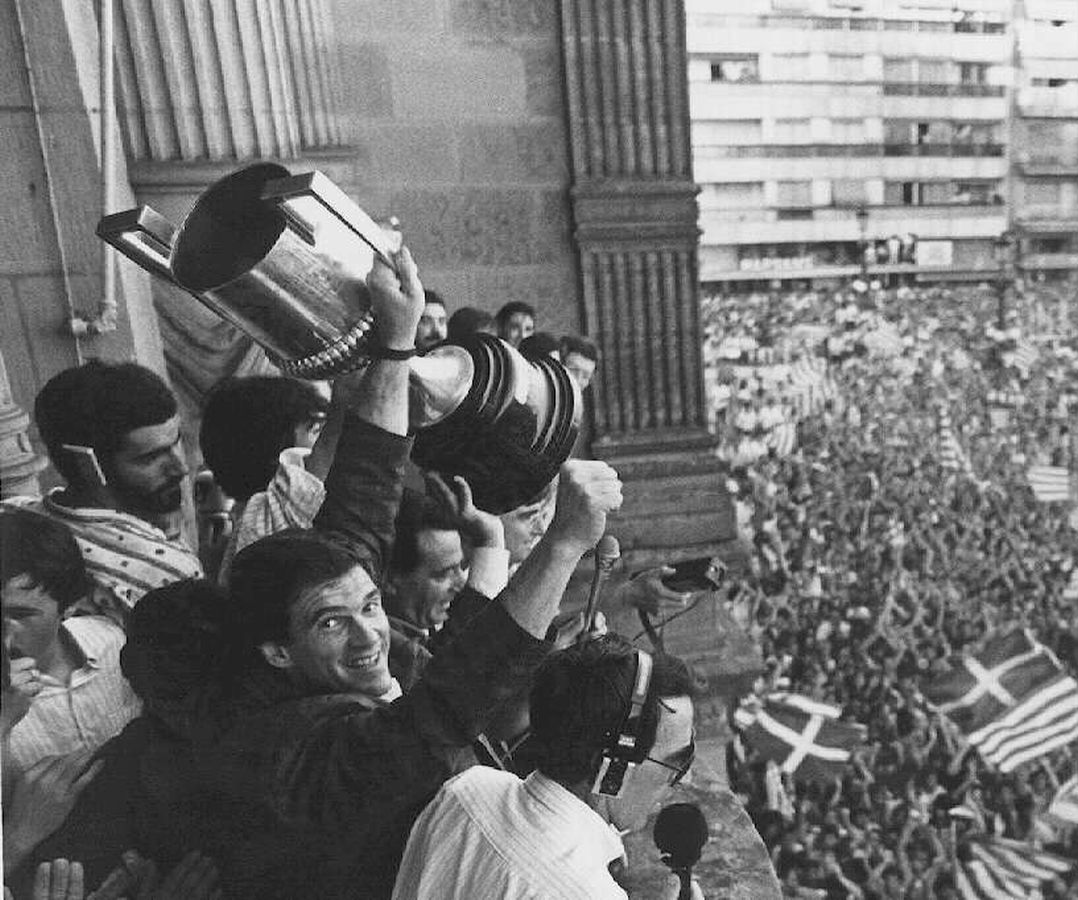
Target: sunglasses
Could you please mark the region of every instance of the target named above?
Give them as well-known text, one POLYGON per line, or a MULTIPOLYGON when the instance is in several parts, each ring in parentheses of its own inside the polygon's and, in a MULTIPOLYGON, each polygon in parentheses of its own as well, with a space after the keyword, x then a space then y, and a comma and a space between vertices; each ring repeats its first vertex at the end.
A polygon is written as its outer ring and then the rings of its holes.
POLYGON ((695 739, 695 729, 693 729, 689 744, 666 761, 647 756, 646 759, 663 767, 674 773, 670 781, 670 786, 675 786, 682 781, 694 762, 696 752, 695 739))

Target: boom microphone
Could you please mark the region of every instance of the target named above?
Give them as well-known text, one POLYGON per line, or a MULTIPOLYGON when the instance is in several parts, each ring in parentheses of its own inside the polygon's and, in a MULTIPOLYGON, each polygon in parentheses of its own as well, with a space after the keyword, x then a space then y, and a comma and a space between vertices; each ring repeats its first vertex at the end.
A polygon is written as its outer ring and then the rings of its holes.
POLYGON ((599 596, 602 586, 608 578, 613 567, 620 557, 620 547, 618 541, 612 535, 604 534, 598 542, 595 548, 595 569, 587 605, 583 632, 581 634, 581 641, 593 630, 596 615, 598 611, 599 596))
POLYGON ((657 816, 653 830, 654 841, 661 854, 661 860, 679 877, 681 884, 678 900, 691 900, 691 869, 700 858, 702 849, 709 839, 708 823, 699 807, 692 803, 676 803, 664 807, 657 816))

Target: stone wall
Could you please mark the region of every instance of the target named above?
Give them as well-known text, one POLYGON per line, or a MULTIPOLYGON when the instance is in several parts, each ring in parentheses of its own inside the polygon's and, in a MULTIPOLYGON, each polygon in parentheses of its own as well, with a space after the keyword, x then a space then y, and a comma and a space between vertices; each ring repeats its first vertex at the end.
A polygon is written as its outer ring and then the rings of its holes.
POLYGON ((556 332, 579 330, 578 271, 570 234, 568 145, 566 137, 558 5, 547 0, 333 0, 343 85, 340 107, 343 142, 356 147, 352 182, 345 186, 372 215, 398 215, 427 285, 443 293, 452 309, 469 304, 493 311, 510 299, 526 300, 540 308, 539 328, 556 332))
MULTIPOLYGON (((87 98, 97 97, 96 52, 97 34, 93 0, 24 1, 0 3, 0 147, 0 210, 0 344, 15 402, 25 410, 31 409, 36 392, 52 375, 87 358, 135 359, 163 372, 163 362, 155 318, 152 314, 147 276, 126 263, 120 273, 117 330, 76 340, 64 327, 73 312, 93 319, 102 298, 101 244, 92 232, 101 213, 101 193, 95 117, 87 107, 87 98)), ((117 201, 131 200, 121 158, 117 201)))

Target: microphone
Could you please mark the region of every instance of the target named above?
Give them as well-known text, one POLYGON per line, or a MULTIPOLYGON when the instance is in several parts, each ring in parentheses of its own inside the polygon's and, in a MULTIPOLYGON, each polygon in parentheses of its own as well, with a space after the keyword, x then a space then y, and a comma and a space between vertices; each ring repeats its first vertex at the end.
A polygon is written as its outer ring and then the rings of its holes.
POLYGON ((609 576, 614 565, 620 557, 620 547, 616 538, 608 534, 604 534, 597 543, 594 552, 595 568, 585 614, 584 629, 581 633, 580 640, 586 640, 593 628, 598 607, 601 588, 609 576))
POLYGON ((657 816, 653 830, 654 841, 661 854, 661 859, 680 879, 679 900, 692 900, 691 869, 700 858, 702 849, 709 839, 708 824, 699 806, 692 803, 676 803, 664 807, 657 816))

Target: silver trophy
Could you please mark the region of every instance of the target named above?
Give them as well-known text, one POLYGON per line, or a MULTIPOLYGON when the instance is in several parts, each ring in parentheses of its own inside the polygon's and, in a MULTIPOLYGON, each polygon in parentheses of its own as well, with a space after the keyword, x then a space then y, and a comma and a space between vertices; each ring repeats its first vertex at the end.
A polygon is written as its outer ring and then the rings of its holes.
MULTIPOLYGON (((147 205, 103 217, 97 228, 97 235, 151 273, 184 290, 255 340, 284 374, 311 379, 326 378, 368 365, 376 327, 367 282, 376 258, 394 266, 386 232, 321 172, 293 175, 276 163, 260 163, 237 171, 214 183, 201 195, 178 229, 147 205)), ((571 450, 577 434, 581 406, 578 388, 554 359, 528 360, 507 344, 488 335, 478 335, 466 345, 445 344, 411 360, 410 423, 416 435, 413 457, 420 466, 469 479, 478 506, 501 513, 531 499, 551 480, 571 450)))

